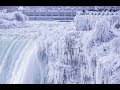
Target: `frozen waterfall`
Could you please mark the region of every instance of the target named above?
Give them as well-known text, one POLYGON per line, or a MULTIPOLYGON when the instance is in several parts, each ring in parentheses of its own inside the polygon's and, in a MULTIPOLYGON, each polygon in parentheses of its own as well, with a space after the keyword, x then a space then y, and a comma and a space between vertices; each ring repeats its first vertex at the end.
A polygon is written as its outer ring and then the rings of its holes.
POLYGON ((13 84, 15 83, 20 84, 25 83, 32 84, 111 84, 115 83, 116 84, 120 84, 120 36, 119 21, 114 20, 119 17, 113 15, 113 16, 109 15, 105 17, 97 15, 94 19, 92 15, 79 15, 75 17, 74 22, 67 22, 45 21, 31 21, 27 22, 33 27, 26 28, 8 29, 0 29, 0 84, 4 84, 8 83, 13 84))

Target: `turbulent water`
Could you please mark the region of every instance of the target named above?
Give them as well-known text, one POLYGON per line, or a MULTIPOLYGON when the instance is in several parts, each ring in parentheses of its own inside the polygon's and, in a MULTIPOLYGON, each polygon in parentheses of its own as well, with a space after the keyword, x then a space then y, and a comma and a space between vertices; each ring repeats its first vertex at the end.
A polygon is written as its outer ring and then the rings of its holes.
POLYGON ((103 21, 101 25, 101 22, 96 25, 96 28, 91 28, 83 29, 86 27, 82 27, 83 31, 80 29, 77 31, 75 27, 74 22, 32 22, 30 23, 32 27, 30 28, 19 29, 13 30, 12 29, 6 30, 0 30, 0 83, 3 84, 9 83, 11 84, 18 83, 22 84, 23 83, 34 84, 38 83, 43 84, 105 84, 120 83, 120 76, 119 78, 120 72, 120 46, 119 29, 113 29, 117 31, 110 30, 112 29, 107 25, 107 23, 103 21))

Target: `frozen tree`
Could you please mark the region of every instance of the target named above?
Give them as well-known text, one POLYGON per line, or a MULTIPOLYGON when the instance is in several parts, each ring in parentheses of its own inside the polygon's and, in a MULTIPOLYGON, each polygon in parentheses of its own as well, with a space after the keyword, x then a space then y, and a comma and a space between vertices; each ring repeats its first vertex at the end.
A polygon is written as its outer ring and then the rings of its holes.
POLYGON ((96 30, 95 34, 94 39, 96 43, 100 44, 108 42, 114 38, 115 38, 115 35, 111 30, 109 22, 106 20, 103 20, 99 21, 96 25, 96 30))
POLYGON ((24 22, 28 20, 28 17, 24 14, 20 13, 22 12, 17 12, 17 11, 13 13, 15 15, 13 15, 15 18, 15 20, 24 22))
POLYGON ((77 32, 78 31, 89 31, 93 29, 92 23, 90 17, 86 15, 87 16, 81 16, 83 15, 79 16, 79 15, 75 17, 74 16, 74 20, 77 32))

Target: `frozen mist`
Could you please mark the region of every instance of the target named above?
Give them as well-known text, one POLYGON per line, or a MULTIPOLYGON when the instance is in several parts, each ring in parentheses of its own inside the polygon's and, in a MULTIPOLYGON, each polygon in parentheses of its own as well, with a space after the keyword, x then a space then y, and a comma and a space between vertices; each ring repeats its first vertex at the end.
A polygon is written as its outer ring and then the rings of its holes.
POLYGON ((4 13, 0 13, 0 84, 120 84, 120 24, 119 20, 120 20, 119 12, 106 12, 108 11, 102 12, 91 11, 87 12, 77 12, 77 14, 74 18, 74 21, 69 22, 47 21, 28 21, 28 17, 20 12, 14 12, 9 14, 4 13), (10 19, 9 15, 12 17, 10 19), (12 24, 15 23, 16 25, 12 24))

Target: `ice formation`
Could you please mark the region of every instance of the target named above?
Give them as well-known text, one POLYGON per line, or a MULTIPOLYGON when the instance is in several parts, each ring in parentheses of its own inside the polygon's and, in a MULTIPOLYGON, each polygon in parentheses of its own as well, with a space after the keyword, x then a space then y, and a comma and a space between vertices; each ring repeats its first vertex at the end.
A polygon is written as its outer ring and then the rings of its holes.
POLYGON ((25 15, 20 12, 16 11, 11 13, 0 12, 0 29, 5 29, 14 28, 18 27, 16 28, 25 27, 23 28, 28 27, 28 24, 24 23, 30 19, 25 15))
MULTIPOLYGON (((45 21, 29 21, 29 24, 33 26, 29 28, 9 29, 7 30, 1 29, 0 32, 0 83, 11 83, 9 84, 18 83, 39 84, 120 84, 120 57, 120 32, 118 26, 119 21, 115 15, 107 15, 105 12, 105 15, 99 15, 99 13, 94 14, 93 12, 88 15, 77 15, 74 22, 67 22, 45 21), (94 17, 95 14, 95 19, 94 17)), ((18 16, 16 20, 22 20, 18 16)))

